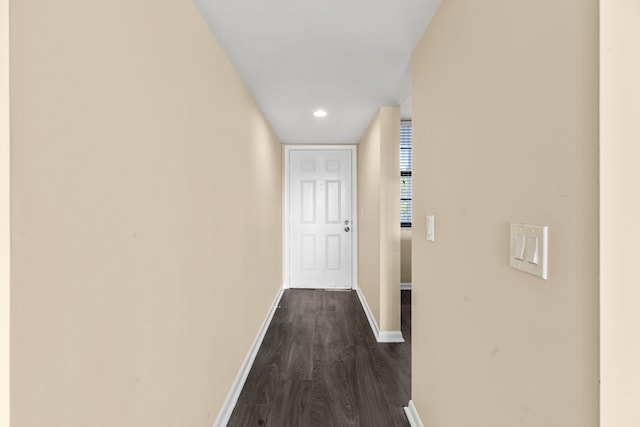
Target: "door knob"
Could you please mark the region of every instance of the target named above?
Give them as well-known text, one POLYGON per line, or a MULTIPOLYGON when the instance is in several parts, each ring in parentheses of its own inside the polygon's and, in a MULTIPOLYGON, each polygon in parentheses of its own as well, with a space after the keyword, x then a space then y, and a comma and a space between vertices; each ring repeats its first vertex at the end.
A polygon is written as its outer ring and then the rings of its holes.
POLYGON ((344 230, 346 231, 344 232, 349 232, 350 231, 350 227, 348 226, 346 226, 344 230))

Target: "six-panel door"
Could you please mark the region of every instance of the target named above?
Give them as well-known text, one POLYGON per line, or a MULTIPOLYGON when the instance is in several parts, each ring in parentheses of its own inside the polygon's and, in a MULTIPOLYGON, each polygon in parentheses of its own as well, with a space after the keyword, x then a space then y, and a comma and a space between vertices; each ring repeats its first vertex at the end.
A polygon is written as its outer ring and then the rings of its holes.
POLYGON ((290 285, 294 287, 317 288, 351 288, 352 276, 352 261, 351 150, 323 151, 292 150, 289 157, 290 165, 289 185, 290 209, 290 285))

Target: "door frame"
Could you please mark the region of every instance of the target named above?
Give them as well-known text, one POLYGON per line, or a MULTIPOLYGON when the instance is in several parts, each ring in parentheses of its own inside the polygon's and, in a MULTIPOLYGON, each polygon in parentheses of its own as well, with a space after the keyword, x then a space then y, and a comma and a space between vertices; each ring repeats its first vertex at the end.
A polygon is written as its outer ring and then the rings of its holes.
POLYGON ((351 193, 352 215, 351 228, 352 236, 352 260, 351 289, 357 289, 358 279, 358 236, 357 177, 357 145, 304 145, 286 144, 284 147, 284 160, 283 164, 284 174, 283 227, 284 232, 283 241, 284 259, 283 284, 284 288, 290 288, 290 280, 291 276, 290 269, 291 265, 290 242, 291 233, 290 228, 290 195, 289 191, 290 177, 290 155, 291 151, 351 151, 351 193))

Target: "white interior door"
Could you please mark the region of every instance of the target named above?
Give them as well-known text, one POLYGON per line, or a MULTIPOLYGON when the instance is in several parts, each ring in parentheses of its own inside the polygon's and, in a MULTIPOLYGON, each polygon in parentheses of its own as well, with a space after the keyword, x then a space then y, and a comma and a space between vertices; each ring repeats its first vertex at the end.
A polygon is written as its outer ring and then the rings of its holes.
POLYGON ((289 210, 290 286, 308 288, 352 288, 352 191, 351 150, 291 150, 289 158, 289 210))

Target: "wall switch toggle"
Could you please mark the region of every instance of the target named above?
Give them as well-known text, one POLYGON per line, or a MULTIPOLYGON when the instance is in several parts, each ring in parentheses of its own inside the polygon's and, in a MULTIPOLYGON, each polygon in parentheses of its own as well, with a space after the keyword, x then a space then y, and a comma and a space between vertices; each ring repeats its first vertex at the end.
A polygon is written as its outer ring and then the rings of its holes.
POLYGON ((515 244, 513 257, 518 260, 522 261, 524 260, 525 244, 525 238, 523 234, 516 234, 515 237, 515 244))
POLYGON ((538 238, 534 236, 528 236, 526 240, 526 261, 532 264, 536 265, 539 263, 538 258, 539 260, 538 251, 538 238))

